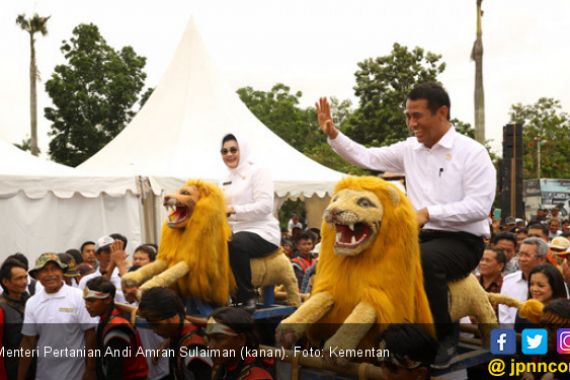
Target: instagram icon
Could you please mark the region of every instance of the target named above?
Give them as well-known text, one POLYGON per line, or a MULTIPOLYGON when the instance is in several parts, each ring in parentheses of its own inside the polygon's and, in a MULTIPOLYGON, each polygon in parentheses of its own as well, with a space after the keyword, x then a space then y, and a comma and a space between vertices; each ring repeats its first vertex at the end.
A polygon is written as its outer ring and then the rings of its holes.
POLYGON ((562 328, 557 330, 557 352, 560 354, 570 354, 570 329, 566 328, 562 328))

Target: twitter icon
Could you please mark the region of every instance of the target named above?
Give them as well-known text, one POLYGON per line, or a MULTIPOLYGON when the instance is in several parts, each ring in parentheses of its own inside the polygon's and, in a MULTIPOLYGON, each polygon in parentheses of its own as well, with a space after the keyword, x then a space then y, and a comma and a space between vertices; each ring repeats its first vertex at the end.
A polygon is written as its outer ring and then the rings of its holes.
POLYGON ((522 353, 526 355, 543 355, 547 353, 548 347, 548 339, 547 330, 543 329, 524 329, 522 332, 521 347, 522 345, 522 353))

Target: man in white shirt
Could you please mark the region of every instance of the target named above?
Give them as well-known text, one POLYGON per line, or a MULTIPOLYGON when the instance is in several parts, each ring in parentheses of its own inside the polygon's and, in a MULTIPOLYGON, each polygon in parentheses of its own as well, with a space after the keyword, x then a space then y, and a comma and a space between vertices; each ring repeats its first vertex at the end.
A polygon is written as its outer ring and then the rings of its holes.
POLYGON ((487 218, 495 195, 496 181, 495 170, 485 147, 473 140, 456 132, 449 120, 450 103, 448 95, 441 85, 434 83, 423 83, 415 87, 408 95, 405 112, 407 126, 415 136, 389 146, 377 148, 367 148, 351 140, 334 127, 328 102, 323 97, 317 105, 317 114, 320 127, 328 137, 328 141, 335 152, 348 161, 358 166, 374 170, 402 173, 406 175, 407 194, 415 208, 418 225, 423 226, 420 236, 424 284, 440 341, 440 349, 434 367, 445 368, 454 354, 455 344, 454 333, 448 311, 447 282, 465 277, 476 267, 483 253, 483 236, 488 236, 490 232, 487 218))
MULTIPOLYGON (((95 377, 95 364, 93 355, 87 354, 96 348, 95 328, 97 321, 91 318, 87 312, 81 291, 67 285, 63 282, 63 274, 66 267, 55 253, 44 253, 37 259, 35 267, 28 273, 38 279, 43 288, 28 300, 25 311, 21 345, 22 351, 28 353, 36 352, 37 361, 36 380, 86 379, 95 377)), ((32 355, 23 355, 20 359, 18 371, 18 380, 24 380, 32 359, 32 355)))
MULTIPOLYGON (((106 276, 113 284, 116 287, 115 302, 125 303, 124 295, 121 289, 120 267, 113 260, 113 252, 123 256, 125 255, 123 249, 124 242, 113 238, 111 234, 98 238, 95 251, 95 256, 99 263, 99 265, 96 271, 83 277, 78 284, 78 288, 82 291, 85 287, 87 282, 93 278, 101 276, 106 276), (114 249, 116 245, 120 246, 114 249), (109 270, 112 272, 109 274, 109 270)), ((126 264, 122 266, 126 268, 126 264)))
MULTIPOLYGON (((546 262, 548 246, 541 238, 535 237, 531 237, 524 240, 519 250, 518 254, 519 270, 504 277, 501 289, 501 294, 506 295, 521 301, 526 301, 528 297, 528 275, 533 268, 546 262)), ((508 307, 504 305, 499 305, 499 322, 502 324, 514 324, 517 312, 517 308, 508 307)))

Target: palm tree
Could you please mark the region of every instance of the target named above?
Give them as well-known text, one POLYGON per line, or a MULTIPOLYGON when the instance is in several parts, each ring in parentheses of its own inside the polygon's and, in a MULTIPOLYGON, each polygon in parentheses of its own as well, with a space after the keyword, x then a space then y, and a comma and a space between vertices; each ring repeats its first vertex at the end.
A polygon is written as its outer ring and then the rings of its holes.
POLYGON ((485 120, 484 99, 483 76, 483 54, 482 31, 481 22, 482 12, 481 8, 482 0, 477 0, 477 24, 476 39, 472 47, 471 57, 475 62, 475 90, 474 95, 475 117, 475 139, 483 145, 485 142, 485 120))
POLYGON ((30 67, 30 109, 31 131, 31 150, 32 154, 37 156, 39 152, 37 134, 37 96, 36 83, 39 78, 39 76, 36 64, 35 45, 35 40, 34 35, 38 32, 45 36, 47 33, 47 22, 50 17, 41 17, 37 14, 35 14, 30 18, 26 18, 25 14, 19 14, 15 22, 21 27, 21 29, 29 33, 30 39, 30 48, 31 52, 30 67))

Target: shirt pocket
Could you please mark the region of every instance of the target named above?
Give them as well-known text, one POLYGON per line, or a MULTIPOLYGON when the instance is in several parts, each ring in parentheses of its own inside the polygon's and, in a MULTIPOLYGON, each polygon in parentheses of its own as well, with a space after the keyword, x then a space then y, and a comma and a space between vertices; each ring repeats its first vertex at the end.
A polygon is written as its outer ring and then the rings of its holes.
POLYGON ((437 179, 435 188, 436 192, 436 196, 441 203, 450 203, 462 200, 464 196, 463 185, 463 173, 460 167, 452 162, 447 161, 438 168, 437 179))

